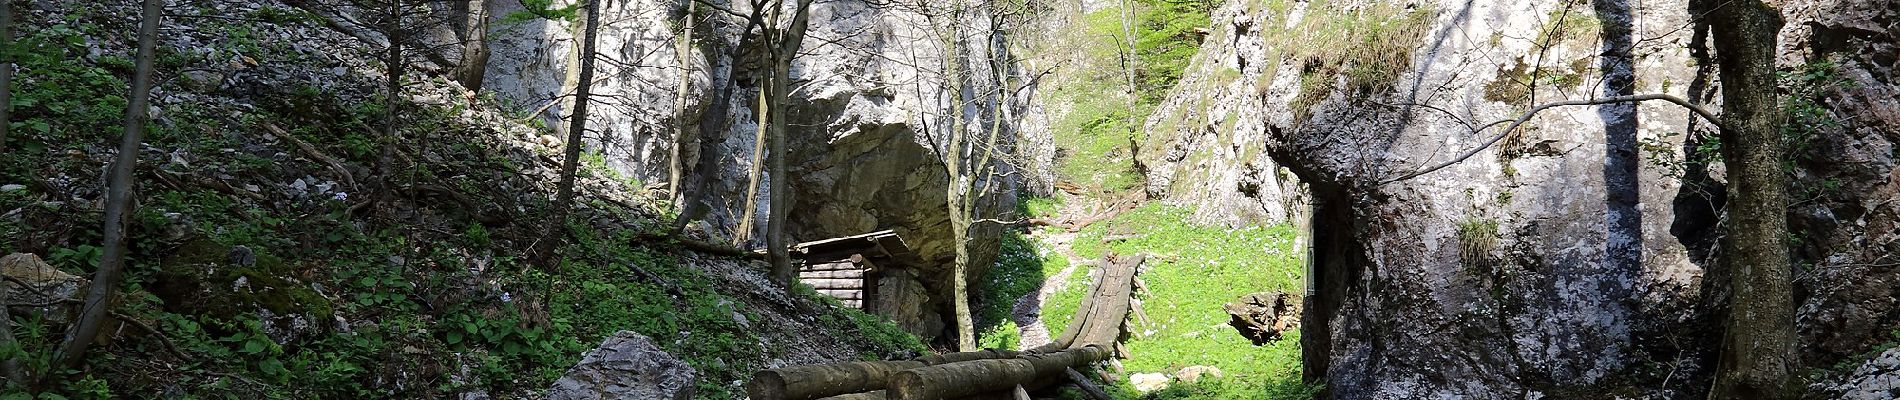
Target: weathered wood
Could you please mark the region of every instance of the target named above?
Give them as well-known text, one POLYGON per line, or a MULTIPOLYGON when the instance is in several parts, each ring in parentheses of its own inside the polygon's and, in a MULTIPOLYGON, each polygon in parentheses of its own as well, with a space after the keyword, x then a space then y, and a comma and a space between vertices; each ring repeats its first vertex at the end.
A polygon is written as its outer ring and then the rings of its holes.
POLYGON ((886 392, 882 390, 868 392, 845 394, 822 398, 818 400, 887 400, 886 392))
POLYGON ((1073 368, 1068 368, 1065 372, 1066 376, 1078 387, 1092 398, 1096 400, 1115 400, 1107 394, 1106 391, 1078 371, 1073 368))
POLYGON ((867 269, 854 263, 844 262, 842 263, 835 263, 815 264, 806 266, 800 269, 801 272, 836 271, 862 271, 867 269))
POLYGON ((805 283, 817 289, 837 289, 860 290, 865 286, 865 281, 861 279, 825 278, 801 278, 801 282, 805 283))
MULTIPOLYGON (((1045 352, 1058 351, 1068 348, 1089 321, 1095 309, 1093 306, 1096 295, 1083 296, 1075 314, 1063 330, 1061 334, 1050 343, 1034 348, 1031 352, 1045 352)), ((1098 293, 1106 274, 1098 274, 1092 281, 1088 293, 1098 293)))
POLYGON ((824 271, 806 270, 799 273, 800 279, 804 281, 809 281, 815 279, 862 279, 866 273, 862 270, 832 270, 824 271))
POLYGON ((1071 367, 1097 362, 1107 358, 1110 352, 1100 346, 1087 346, 1053 353, 1029 353, 1015 358, 956 362, 916 368, 899 372, 891 377, 886 393, 889 398, 901 400, 954 398, 1008 390, 1017 385, 1031 384, 1045 377, 1058 376, 1071 367))
POLYGON ((890 361, 854 362, 812 365, 766 370, 756 373, 746 387, 749 397, 756 400, 808 400, 844 394, 884 389, 890 375, 900 371, 925 366, 920 361, 890 361))
POLYGON ((880 391, 885 388, 890 375, 901 370, 947 363, 1017 357, 1019 352, 993 349, 973 352, 953 353, 920 357, 911 360, 846 362, 781 368, 757 372, 747 386, 747 393, 753 400, 773 400, 790 399, 805 400, 837 396, 841 399, 883 399, 881 394, 876 397, 844 397, 848 395, 870 395, 864 392, 880 391))
POLYGON ((842 300, 863 300, 861 291, 855 290, 816 289, 816 292, 842 300))
POLYGON ((1109 345, 1118 341, 1124 327, 1123 322, 1129 315, 1133 292, 1133 277, 1139 265, 1145 260, 1145 256, 1139 255, 1126 257, 1111 255, 1104 259, 1102 271, 1096 278, 1090 290, 1063 333, 1050 343, 1030 350, 1034 352, 1049 352, 1095 344, 1109 345))
POLYGON ((1016 351, 996 349, 986 349, 981 351, 949 353, 937 355, 924 356, 913 359, 915 361, 923 362, 926 366, 977 360, 1012 358, 1020 356, 1022 353, 1016 351))
POLYGON ((1132 299, 1132 279, 1137 266, 1143 261, 1143 256, 1122 257, 1110 255, 1104 268, 1102 286, 1093 296, 1097 298, 1092 305, 1095 309, 1088 324, 1070 345, 1071 348, 1088 345, 1097 345, 1110 346, 1118 342, 1124 326, 1124 322, 1129 312, 1132 299))

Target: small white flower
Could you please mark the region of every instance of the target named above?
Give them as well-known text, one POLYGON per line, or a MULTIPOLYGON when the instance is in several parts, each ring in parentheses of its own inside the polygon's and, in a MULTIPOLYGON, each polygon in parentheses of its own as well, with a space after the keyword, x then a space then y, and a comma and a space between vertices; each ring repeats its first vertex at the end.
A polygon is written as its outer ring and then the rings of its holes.
POLYGON ((348 198, 348 193, 344 192, 338 192, 333 195, 333 200, 340 201, 346 201, 348 198))
POLYGON ((510 293, 505 292, 501 294, 501 300, 504 302, 510 302, 512 301, 512 297, 510 293))

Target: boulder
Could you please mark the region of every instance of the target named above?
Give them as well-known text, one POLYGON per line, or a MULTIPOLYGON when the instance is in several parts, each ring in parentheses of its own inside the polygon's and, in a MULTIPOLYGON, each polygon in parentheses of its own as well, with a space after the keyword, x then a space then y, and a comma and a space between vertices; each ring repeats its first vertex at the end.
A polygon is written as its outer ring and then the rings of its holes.
POLYGON ((58 299, 73 299, 79 296, 81 290, 89 284, 88 280, 59 270, 48 264, 34 254, 18 253, 0 257, 0 274, 12 279, 4 282, 4 296, 0 298, 9 304, 50 304, 38 309, 38 313, 48 318, 48 322, 57 323, 65 323, 66 313, 56 311, 69 306, 51 303, 58 299), (25 288, 14 281, 25 282, 25 288))
POLYGON ((1233 302, 1228 303, 1223 307, 1231 317, 1229 324, 1236 328, 1242 336, 1246 337, 1257 345, 1263 345, 1281 338, 1284 331, 1298 328, 1301 309, 1301 296, 1277 292, 1254 293, 1242 296, 1233 302))
POLYGON ((1169 383, 1169 376, 1159 373, 1142 373, 1131 375, 1129 379, 1131 385, 1138 391, 1144 393, 1152 392, 1166 388, 1169 383))
POLYGON ((1195 383, 1204 378, 1209 378, 1218 379, 1224 377, 1224 373, 1217 367, 1211 366, 1201 366, 1197 365, 1184 368, 1176 372, 1174 378, 1179 381, 1186 383, 1195 383))
POLYGON ((566 374, 555 383, 546 398, 556 400, 626 399, 657 400, 685 400, 693 397, 698 374, 694 368, 658 347, 647 337, 628 331, 620 331, 609 337, 597 348, 586 353, 580 363, 568 370, 566 374))

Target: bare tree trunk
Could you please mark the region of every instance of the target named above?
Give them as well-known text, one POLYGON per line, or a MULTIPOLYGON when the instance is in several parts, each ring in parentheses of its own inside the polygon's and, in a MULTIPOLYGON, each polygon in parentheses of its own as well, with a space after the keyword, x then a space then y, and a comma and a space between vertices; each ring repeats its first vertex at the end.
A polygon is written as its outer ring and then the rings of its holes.
POLYGON ((683 20, 681 38, 676 46, 677 60, 680 67, 679 80, 674 104, 675 122, 673 139, 670 147, 668 188, 671 201, 676 212, 682 212, 680 205, 684 203, 683 161, 682 156, 686 140, 687 124, 685 113, 686 101, 691 87, 690 82, 694 69, 690 57, 695 29, 697 1, 689 1, 687 10, 683 20))
POLYGON ((485 4, 487 0, 467 0, 467 10, 463 20, 464 25, 461 34, 462 47, 461 58, 456 69, 456 80, 470 91, 478 93, 482 90, 485 78, 485 67, 490 55, 487 39, 489 15, 485 4))
POLYGON ((140 149, 141 135, 147 122, 158 29, 164 6, 163 0, 144 0, 135 69, 121 141, 111 173, 106 202, 103 232, 103 253, 80 316, 65 336, 63 343, 54 358, 54 364, 63 368, 75 368, 81 363, 84 354, 105 321, 125 268, 126 242, 125 217, 129 212, 134 183, 133 176, 140 149))
POLYGON ((769 93, 777 116, 770 124, 771 132, 768 136, 770 141, 771 195, 770 216, 767 221, 766 238, 773 279, 784 285, 790 291, 797 272, 790 260, 786 230, 791 206, 787 166, 790 150, 787 144, 788 128, 788 112, 792 63, 801 47, 809 21, 809 11, 813 0, 799 0, 794 11, 794 16, 774 52, 775 62, 769 93))
MULTIPOLYGON (((757 111, 758 115, 752 161, 748 181, 746 200, 740 221, 740 225, 733 238, 733 245, 740 247, 746 247, 745 243, 750 240, 753 231, 756 214, 758 192, 765 162, 764 158, 767 150, 768 121, 773 107, 769 103, 769 89, 762 87, 759 94, 757 111)), ((776 10, 771 20, 776 20, 776 10)), ((773 79, 768 76, 767 80, 773 79)))
POLYGON ((598 26, 599 0, 587 0, 584 12, 586 13, 584 32, 580 50, 580 77, 577 84, 574 110, 571 116, 567 141, 564 150, 564 155, 553 213, 536 254, 544 268, 558 267, 560 260, 558 250, 564 241, 568 216, 576 195, 574 189, 584 134, 586 127, 593 79, 595 74, 594 65, 598 26))
POLYGON ((945 53, 944 62, 946 88, 950 93, 950 121, 944 161, 949 182, 946 193, 955 253, 952 275, 952 306, 959 351, 974 351, 976 347, 972 310, 969 303, 968 274, 971 257, 969 248, 972 219, 970 206, 975 203, 969 199, 972 184, 965 164, 968 130, 965 114, 963 90, 966 80, 962 65, 963 52, 960 42, 963 12, 961 3, 953 3, 947 24, 938 27, 949 31, 939 32, 945 53))
POLYGON ((377 139, 380 150, 376 165, 376 183, 380 186, 372 198, 372 203, 377 204, 388 202, 395 193, 397 186, 393 181, 396 148, 401 144, 398 122, 401 107, 402 79, 406 67, 403 51, 404 36, 402 22, 404 14, 402 8, 402 0, 389 0, 384 32, 388 40, 384 61, 386 65, 387 82, 385 87, 383 132, 377 139))
MULTIPOLYGON (((0 151, 5 151, 10 128, 11 92, 11 85, 14 72, 14 64, 11 54, 0 54, 0 151)), ((0 48, 11 48, 13 41, 11 2, 7 0, 0 0, 0 48)))
POLYGON ((1724 106, 1724 159, 1731 172, 1726 234, 1722 239, 1723 256, 1731 275, 1730 309, 1711 399, 1791 399, 1789 372, 1794 349, 1792 276, 1786 240, 1787 178, 1780 164, 1785 151, 1779 132, 1783 119, 1778 100, 1775 58, 1777 35, 1782 23, 1779 12, 1758 0, 1740 0, 1721 6, 1713 14, 1711 27, 1717 54, 1724 106))

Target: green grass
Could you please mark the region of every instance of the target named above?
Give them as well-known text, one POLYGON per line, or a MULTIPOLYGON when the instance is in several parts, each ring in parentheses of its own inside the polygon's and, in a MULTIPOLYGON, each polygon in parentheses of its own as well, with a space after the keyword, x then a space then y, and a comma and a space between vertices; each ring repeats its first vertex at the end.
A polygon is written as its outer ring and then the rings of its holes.
MULTIPOLYGON (((1082 257, 1097 258, 1110 251, 1120 254, 1149 253, 1149 268, 1139 276, 1150 290, 1142 299, 1151 324, 1133 323, 1136 331, 1126 343, 1133 357, 1122 362, 1130 373, 1160 372, 1168 375, 1187 366, 1208 365, 1220 368, 1228 376, 1224 379, 1150 394, 1148 398, 1300 398, 1310 390, 1299 383, 1300 352, 1298 332, 1289 332, 1285 339, 1265 346, 1255 346, 1231 328, 1221 305, 1245 294, 1263 291, 1301 292, 1304 254, 1294 248, 1296 233, 1288 226, 1236 229, 1202 226, 1186 222, 1191 210, 1151 203, 1110 220, 1091 225, 1077 237, 1074 250, 1082 257), (1102 239, 1128 237, 1105 245, 1102 239)), ((1070 284, 1044 307, 1043 319, 1055 335, 1065 327, 1088 283, 1080 268, 1070 284)))

